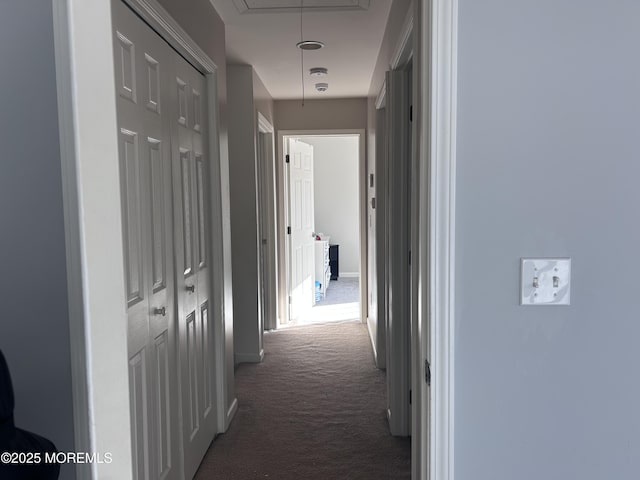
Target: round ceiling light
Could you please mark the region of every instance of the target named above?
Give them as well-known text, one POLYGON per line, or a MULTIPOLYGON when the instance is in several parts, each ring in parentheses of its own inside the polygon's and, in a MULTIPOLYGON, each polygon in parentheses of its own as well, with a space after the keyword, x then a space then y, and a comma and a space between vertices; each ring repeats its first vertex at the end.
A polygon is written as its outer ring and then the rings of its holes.
POLYGON ((299 49, 306 50, 317 50, 322 48, 325 46, 324 43, 317 41, 309 40, 305 40, 307 41, 302 41, 296 44, 296 45, 299 49))
POLYGON ((316 82, 315 87, 318 92, 324 92, 328 90, 328 84, 326 83, 317 83, 316 82))
POLYGON ((323 67, 315 67, 310 69, 310 75, 313 76, 317 76, 319 77, 324 76, 328 74, 328 69, 323 67))

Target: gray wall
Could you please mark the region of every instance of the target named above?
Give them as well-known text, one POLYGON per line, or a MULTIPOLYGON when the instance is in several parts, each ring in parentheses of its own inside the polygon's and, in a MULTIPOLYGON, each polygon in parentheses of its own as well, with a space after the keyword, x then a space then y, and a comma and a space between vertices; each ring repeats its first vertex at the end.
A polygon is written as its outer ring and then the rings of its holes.
MULTIPOLYGON (((225 25, 213 6, 208 0, 158 0, 159 2, 212 60, 217 67, 220 160, 222 173, 228 172, 229 168, 228 141, 228 122, 226 68, 225 25)), ((231 235, 230 215, 226 214, 223 218, 225 294, 225 354, 227 370, 227 410, 235 399, 233 335, 233 300, 232 296, 231 235)), ((223 185, 222 196, 222 204, 223 212, 230 212, 230 198, 229 185, 223 185)))
POLYGON ((455 480, 637 479, 640 471, 640 366, 638 295, 640 228, 638 221, 640 165, 640 67, 637 50, 640 40, 640 3, 636 0, 597 1, 593 0, 459 0, 459 65, 456 234, 455 480), (519 258, 523 256, 570 256, 573 260, 571 307, 518 307, 519 258))
POLYGON ((385 81, 385 74, 390 68, 391 57, 394 52, 400 36, 402 27, 408 11, 412 6, 411 0, 393 0, 378 57, 371 81, 367 102, 367 176, 374 174, 374 187, 368 187, 367 206, 368 221, 367 244, 367 259, 369 266, 368 284, 369 300, 367 321, 371 340, 376 352, 376 363, 381 369, 386 366, 385 354, 386 350, 386 320, 383 315, 386 308, 384 304, 384 296, 378 294, 383 292, 383 285, 379 284, 378 277, 385 275, 384 265, 378 265, 376 256, 379 248, 384 248, 378 245, 375 235, 378 214, 384 207, 384 201, 382 189, 383 172, 376 172, 376 156, 385 154, 376 150, 376 146, 381 144, 380 135, 384 136, 386 132, 378 132, 376 119, 377 113, 375 103, 385 81), (372 208, 372 200, 376 196, 377 208, 372 208))
POLYGON ((269 91, 253 68, 252 67, 253 85, 253 98, 255 105, 255 109, 261 113, 269 122, 273 127, 274 121, 274 102, 269 91))
POLYGON ((273 103, 268 92, 250 65, 229 65, 227 71, 229 111, 229 143, 231 198, 231 219, 233 250, 234 318, 235 363, 246 361, 260 361, 263 347, 262 342, 263 320, 260 316, 259 303, 259 248, 258 239, 256 149, 257 110, 272 122, 273 103))
MULTIPOLYGON (((40 0, 0 1, 0 60, 2 67, 0 78, 0 142, 2 148, 0 163, 0 249, 2 316, 0 323, 0 347, 7 357, 14 383, 16 398, 16 425, 51 439, 61 451, 74 451, 74 441, 65 247, 55 65, 54 61, 52 3, 40 0)), ((73 466, 63 466, 61 479, 75 479, 73 466)))
POLYGON ((366 99, 362 98, 347 98, 343 99, 306 100, 303 107, 300 100, 275 100, 275 118, 277 130, 307 130, 336 129, 365 129, 367 120, 366 99))

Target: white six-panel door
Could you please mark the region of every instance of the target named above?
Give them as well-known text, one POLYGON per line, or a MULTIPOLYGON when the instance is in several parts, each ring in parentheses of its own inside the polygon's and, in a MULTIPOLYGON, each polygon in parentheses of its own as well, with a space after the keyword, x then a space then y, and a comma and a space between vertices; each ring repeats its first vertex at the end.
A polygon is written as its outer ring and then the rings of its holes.
POLYGON ((134 473, 135 479, 191 479, 215 434, 213 329, 210 323, 209 286, 208 165, 205 79, 123 3, 114 1, 114 54, 116 77, 126 285, 129 328, 128 339, 134 473))
POLYGON ((305 315, 313 305, 315 276, 314 271, 315 266, 314 226, 313 146, 303 142, 299 139, 292 138, 288 140, 289 168, 289 221, 291 230, 290 241, 290 278, 289 282, 290 302, 290 321, 295 321, 300 317, 305 315))
POLYGON ((168 121, 167 86, 160 73, 171 63, 170 48, 158 40, 150 30, 122 4, 115 2, 116 16, 114 42, 122 199, 126 286, 129 328, 128 342, 133 444, 134 477, 140 479, 180 479, 177 387, 178 383, 175 353, 175 329, 172 245, 172 203, 170 179, 170 150, 171 138, 168 121))

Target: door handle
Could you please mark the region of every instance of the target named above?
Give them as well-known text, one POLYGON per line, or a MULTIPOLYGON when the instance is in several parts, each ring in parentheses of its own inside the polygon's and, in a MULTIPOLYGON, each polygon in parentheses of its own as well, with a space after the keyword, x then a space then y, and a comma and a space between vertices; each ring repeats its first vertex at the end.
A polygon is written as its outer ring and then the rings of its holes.
POLYGON ((195 285, 186 285, 185 290, 190 293, 194 293, 195 291, 195 285))
POLYGON ((166 316, 166 307, 163 307, 159 308, 154 308, 153 312, 155 316, 156 315, 166 316))

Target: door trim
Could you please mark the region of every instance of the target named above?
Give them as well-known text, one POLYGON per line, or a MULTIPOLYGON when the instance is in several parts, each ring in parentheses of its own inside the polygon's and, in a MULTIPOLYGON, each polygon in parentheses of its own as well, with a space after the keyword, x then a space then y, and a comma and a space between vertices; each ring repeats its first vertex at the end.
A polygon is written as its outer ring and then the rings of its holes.
MULTIPOLYGON (((83 232, 80 226, 80 192, 82 188, 76 163, 76 134, 74 121, 72 79, 72 59, 69 11, 66 0, 53 0, 54 41, 61 161, 67 279, 67 291, 69 306, 69 319, 74 435, 75 447, 77 451, 92 451, 96 440, 92 438, 90 425, 101 421, 92 412, 90 408, 97 400, 90 390, 87 347, 91 342, 84 320, 85 316, 85 309, 88 305, 84 297, 83 272, 87 259, 83 254, 83 232)), ((76 464, 76 474, 78 479, 92 478, 92 467, 87 464, 76 464)), ((125 463, 132 465, 130 439, 122 439, 125 463)), ((125 417, 119 420, 130 424, 128 410, 125 417)), ((79 112, 74 116, 82 116, 83 109, 78 108, 79 112)), ((126 344, 120 350, 126 356, 126 344)), ((115 117, 115 103, 114 108, 110 113, 115 117)))
MULTIPOLYGON (((386 160, 387 164, 385 180, 387 213, 385 219, 388 241, 408 248, 414 258, 409 262, 408 252, 394 248, 387 252, 388 258, 384 273, 387 278, 386 291, 386 327, 385 336, 387 363, 386 361, 389 409, 387 413, 390 430, 395 435, 416 435, 420 433, 414 421, 419 413, 417 402, 410 403, 409 391, 414 392, 416 386, 415 373, 419 363, 417 350, 414 342, 418 335, 417 298, 418 284, 415 269, 410 266, 417 258, 417 228, 418 222, 417 181, 419 170, 415 146, 417 142, 415 122, 409 122, 410 112, 406 99, 416 103, 416 90, 419 80, 413 59, 415 50, 414 33, 414 10, 411 6, 406 13, 396 46, 391 57, 389 73, 383 84, 384 93, 380 93, 375 102, 385 105, 386 117, 386 160), (389 163, 399 158, 408 163, 402 173, 409 175, 410 180, 398 176, 397 169, 389 163), (406 304, 390 301, 398 292, 402 295, 405 290, 409 291, 406 304), (409 190, 409 201, 403 206, 403 192, 399 185, 409 190), (405 347, 404 339, 408 339, 409 357, 404 357, 405 347), (404 207, 409 207, 411 216, 404 217, 404 207), (408 134, 412 137, 411 145, 405 146, 408 134), (406 73, 411 66, 412 78, 406 73), (411 91, 406 83, 411 81, 411 91), (405 375, 407 369, 410 373, 405 375)), ((412 471, 422 459, 422 451, 418 442, 412 442, 412 471)))
POLYGON ((76 472, 79 479, 100 478, 131 479, 133 471, 127 351, 127 318, 125 296, 120 180, 118 161, 118 148, 112 30, 110 2, 90 3, 82 0, 53 0, 55 55, 59 114, 69 310, 72 387, 74 413, 75 447, 78 451, 110 452, 119 461, 109 464, 77 465, 76 472))
MULTIPOLYGON (((257 169, 260 186, 258 190, 264 196, 266 192, 267 205, 263 205, 259 210, 262 218, 259 219, 260 224, 269 228, 266 236, 268 248, 263 263, 269 277, 276 280, 268 285, 268 311, 263 319, 263 330, 272 330, 277 328, 279 304, 278 300, 277 261, 276 209, 275 166, 275 150, 274 127, 261 112, 257 111, 256 142, 256 160, 261 162, 257 169)), ((259 243, 259 251, 263 256, 263 248, 259 243)), ((259 198, 261 202, 266 198, 259 198)), ((264 272, 260 274, 265 278, 264 272)))
POLYGON ((413 32, 414 30, 414 12, 413 8, 409 8, 407 12, 401 28, 397 43, 390 60, 390 69, 395 70, 407 64, 412 57, 414 52, 413 32))
POLYGON ((284 141, 286 137, 315 136, 359 135, 359 224, 360 272, 359 288, 360 287, 361 322, 366 324, 368 303, 367 282, 367 188, 366 140, 366 129, 327 129, 325 130, 277 130, 276 167, 276 186, 277 218, 278 222, 276 235, 277 239, 278 275, 280 316, 278 326, 286 325, 289 321, 288 296, 289 289, 287 273, 288 265, 288 239, 285 234, 287 223, 287 209, 285 204, 287 200, 285 186, 288 181, 285 165, 285 148, 284 141))
MULTIPOLYGON (((125 307, 121 201, 119 166, 112 160, 118 157, 117 128, 112 37, 112 2, 89 3, 84 0, 51 0, 53 4, 55 53, 58 96, 70 316, 71 356, 76 450, 110 452, 119 461, 108 464, 77 465, 78 478, 109 478, 130 479, 132 475, 131 431, 127 355, 127 316, 125 307)), ((235 400, 227 402, 227 387, 233 383, 233 365, 228 369, 225 352, 225 337, 232 333, 232 307, 225 300, 230 298, 230 267, 223 252, 230 248, 229 223, 223 221, 230 207, 221 185, 228 184, 228 168, 221 164, 218 129, 217 66, 156 0, 122 0, 141 16, 159 35, 188 60, 206 77, 208 91, 212 210, 212 258, 224 269, 212 269, 212 301, 215 326, 217 419, 219 431, 225 431, 235 410, 235 400)))
POLYGON ((422 331, 429 332, 430 340, 420 345, 422 358, 430 360, 432 368, 432 383, 429 389, 423 381, 423 407, 429 411, 429 466, 426 479, 454 480, 454 443, 455 293, 455 209, 456 151, 458 0, 429 0, 418 3, 420 24, 419 39, 418 65, 420 77, 427 80, 421 83, 418 100, 420 175, 420 205, 425 206, 420 213, 419 228, 421 243, 419 274, 420 278, 419 311, 422 331))

